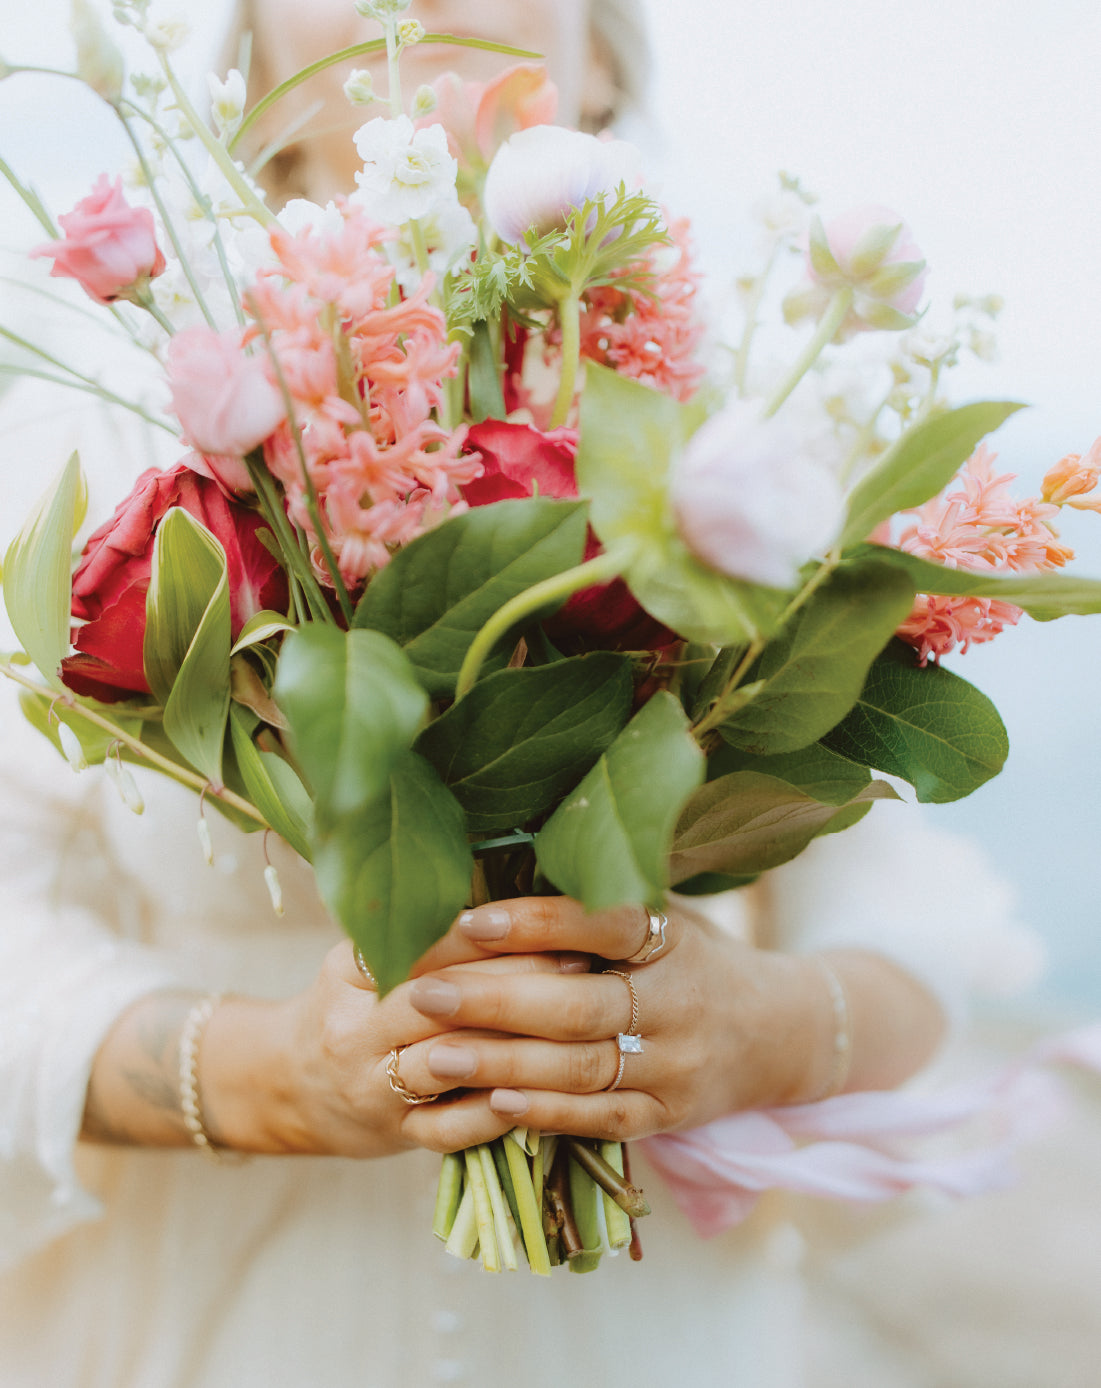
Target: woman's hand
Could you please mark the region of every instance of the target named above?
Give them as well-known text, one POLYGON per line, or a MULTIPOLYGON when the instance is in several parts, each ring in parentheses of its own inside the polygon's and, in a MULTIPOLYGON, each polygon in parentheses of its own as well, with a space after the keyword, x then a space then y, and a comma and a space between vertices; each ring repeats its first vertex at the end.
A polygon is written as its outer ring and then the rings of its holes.
MULTIPOLYGON (((616 1035, 629 1029, 632 995, 624 979, 615 975, 539 971, 511 977, 492 972, 492 957, 507 951, 523 956, 584 950, 607 961, 630 959, 646 939, 647 914, 636 907, 590 915, 567 897, 503 901, 467 912, 421 962, 407 1001, 450 1034, 414 1044, 402 1057, 403 1075, 415 1090, 461 1085, 491 1089, 490 1108, 505 1119, 546 1131, 622 1139, 701 1123, 735 1110, 813 1100, 828 1091, 835 1068, 837 1020, 825 974, 812 958, 760 950, 731 939, 682 903, 670 909, 666 947, 645 964, 616 966, 629 974, 638 1002, 642 1054, 626 1053, 621 1083, 609 1092, 620 1064, 616 1035)), ((831 968, 844 979, 855 1041, 849 1088, 870 1088, 898 1083, 927 1059, 940 1036, 940 1008, 922 986, 886 959, 861 951, 839 951, 830 955, 831 968)))

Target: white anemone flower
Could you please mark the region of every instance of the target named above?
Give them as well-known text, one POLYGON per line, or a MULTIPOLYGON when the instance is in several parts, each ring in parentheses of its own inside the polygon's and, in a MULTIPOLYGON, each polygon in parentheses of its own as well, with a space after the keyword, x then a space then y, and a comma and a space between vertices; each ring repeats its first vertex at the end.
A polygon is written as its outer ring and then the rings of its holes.
POLYGON ((409 117, 401 116, 393 119, 377 118, 367 123, 355 133, 355 145, 365 167, 355 175, 359 189, 352 198, 373 217, 386 224, 398 225, 426 216, 434 206, 449 196, 455 188, 458 165, 449 152, 446 131, 437 123, 416 131, 409 117))
POLYGON ((843 493, 831 470, 806 455, 799 436, 787 421, 761 417, 758 404, 735 400, 698 429, 673 466, 672 501, 678 531, 690 550, 706 564, 734 578, 784 590, 795 585, 801 565, 827 548, 840 529, 844 512, 843 493))
POLYGON ((638 182, 642 156, 634 145, 622 140, 601 140, 591 135, 554 126, 533 126, 511 136, 498 150, 488 170, 484 193, 484 205, 487 217, 501 240, 514 245, 524 240, 532 229, 541 236, 565 225, 572 210, 597 197, 614 192, 622 183, 632 190, 638 182))

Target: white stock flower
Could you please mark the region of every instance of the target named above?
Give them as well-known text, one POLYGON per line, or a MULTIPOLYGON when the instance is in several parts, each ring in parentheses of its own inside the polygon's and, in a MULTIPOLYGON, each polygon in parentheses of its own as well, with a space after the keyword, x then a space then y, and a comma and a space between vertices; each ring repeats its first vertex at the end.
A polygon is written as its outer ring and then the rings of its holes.
POLYGON ((246 95, 245 81, 240 71, 231 68, 223 82, 212 72, 207 78, 211 99, 211 114, 219 134, 232 133, 240 123, 244 110, 246 95))
POLYGON ((424 216, 437 204, 454 192, 458 162, 449 154, 446 131, 438 123, 416 131, 408 116, 390 119, 379 117, 362 126, 355 134, 355 145, 365 167, 355 175, 359 190, 351 197, 372 216, 385 223, 399 225, 424 216))
MULTIPOLYGON (((428 269, 441 280, 462 258, 467 257, 477 242, 477 228, 469 211, 459 202, 457 194, 453 192, 451 197, 437 204, 418 224, 428 260, 428 269)), ((422 277, 414 249, 407 235, 400 233, 395 241, 387 243, 383 250, 395 268, 397 281, 404 292, 411 293, 417 288, 422 277)))
POLYGON ((373 103, 375 99, 374 79, 370 71, 366 69, 355 69, 349 75, 343 86, 344 94, 350 104, 357 106, 367 106, 373 103))
POLYGON ((632 190, 638 181, 641 158, 636 146, 621 140, 602 141, 594 136, 556 126, 532 126, 513 135, 499 148, 488 169, 483 198, 486 215, 498 236, 510 245, 522 242, 533 228, 538 236, 564 226, 572 210, 603 194, 613 193, 622 183, 632 190))
POLYGON ((807 458, 798 435, 785 420, 761 418, 758 404, 736 400, 701 426, 674 464, 671 490, 676 526, 689 549, 704 563, 736 579, 784 589, 794 586, 801 565, 828 546, 836 535, 844 515, 842 490, 829 469, 807 458))
POLYGON ((191 27, 181 15, 167 14, 147 22, 143 33, 147 41, 153 48, 166 53, 174 52, 187 40, 191 27))

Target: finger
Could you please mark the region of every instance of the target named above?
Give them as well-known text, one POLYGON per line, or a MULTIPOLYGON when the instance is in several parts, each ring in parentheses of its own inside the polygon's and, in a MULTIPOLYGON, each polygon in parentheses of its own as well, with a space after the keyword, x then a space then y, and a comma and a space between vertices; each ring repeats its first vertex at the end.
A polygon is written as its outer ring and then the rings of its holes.
POLYGON ((468 1147, 492 1141, 508 1132, 515 1124, 505 1115, 497 1114, 490 1108, 488 1094, 482 1090, 416 1107, 410 1106, 400 1125, 403 1137, 417 1145, 439 1153, 460 1151, 468 1147))
MULTIPOLYGON (((492 1088, 530 1088, 592 1095, 609 1088, 619 1072, 619 1050, 615 1041, 557 1042, 538 1039, 497 1037, 463 1031, 417 1044, 402 1052, 401 1071, 412 1088, 419 1091, 449 1090, 457 1086, 492 1088)), ((652 1066, 648 1054, 630 1055, 632 1087, 645 1088, 661 1080, 660 1067, 652 1066)))
POLYGON ((463 1027, 518 1034, 560 1041, 585 1041, 609 1038, 632 1028, 632 994, 622 978, 608 974, 564 976, 560 974, 495 975, 471 965, 412 981, 407 998, 415 1010, 446 1028, 463 1027))
POLYGON ((617 1141, 624 1141, 646 1136, 663 1129, 668 1123, 662 1104, 648 1093, 621 1087, 609 1093, 579 1095, 537 1090, 497 1089, 490 1092, 489 1105, 491 1111, 513 1124, 522 1123, 542 1133, 568 1133, 575 1136, 617 1141))
MULTIPOLYGON (((447 934, 422 957, 413 971, 418 976, 455 964, 499 954, 575 951, 595 955, 611 960, 627 960, 641 949, 650 935, 650 914, 643 906, 630 905, 603 912, 587 913, 582 905, 568 897, 529 897, 492 903, 461 913, 447 934)), ((666 926, 666 953, 673 949, 681 932, 680 922, 673 917, 666 926)))

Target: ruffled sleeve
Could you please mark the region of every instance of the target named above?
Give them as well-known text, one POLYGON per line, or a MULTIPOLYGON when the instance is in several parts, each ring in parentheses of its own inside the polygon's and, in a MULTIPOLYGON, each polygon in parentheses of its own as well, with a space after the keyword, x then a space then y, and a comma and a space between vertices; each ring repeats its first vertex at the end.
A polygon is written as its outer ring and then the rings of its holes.
POLYGON ((177 964, 141 943, 145 910, 137 884, 116 879, 98 808, 104 779, 76 776, 36 732, 22 726, 21 716, 4 688, 0 720, 0 863, 4 904, 0 948, 0 1265, 13 1263, 73 1225, 98 1213, 98 1202, 78 1182, 73 1161, 92 1061, 103 1038, 122 1011, 148 992, 181 985, 177 964))

